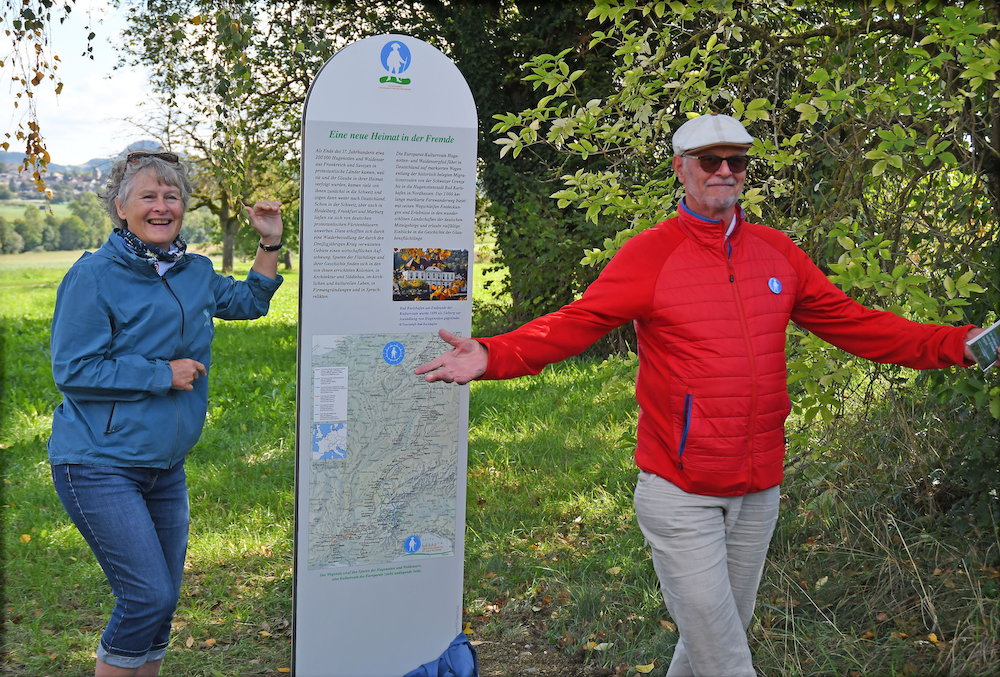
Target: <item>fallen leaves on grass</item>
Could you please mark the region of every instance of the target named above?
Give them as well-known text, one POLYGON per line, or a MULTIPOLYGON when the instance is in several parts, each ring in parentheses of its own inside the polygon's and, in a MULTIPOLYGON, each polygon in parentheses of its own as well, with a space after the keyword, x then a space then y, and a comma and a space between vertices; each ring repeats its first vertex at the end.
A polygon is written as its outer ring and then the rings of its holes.
POLYGON ((636 671, 642 674, 647 674, 652 671, 655 667, 655 662, 645 665, 635 665, 634 667, 636 671))
POLYGON ((659 622, 664 629, 669 632, 676 632, 676 625, 671 622, 664 619, 660 619, 659 622))
POLYGON ((30 542, 31 538, 32 537, 28 534, 22 534, 20 537, 20 541, 22 544, 26 544, 30 542))

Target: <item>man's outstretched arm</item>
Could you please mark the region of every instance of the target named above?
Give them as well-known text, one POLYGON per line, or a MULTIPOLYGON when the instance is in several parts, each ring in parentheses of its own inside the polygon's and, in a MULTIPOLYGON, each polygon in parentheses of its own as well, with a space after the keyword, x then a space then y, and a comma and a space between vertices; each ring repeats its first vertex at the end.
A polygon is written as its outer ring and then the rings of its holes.
POLYGON ((427 382, 442 381, 460 384, 465 384, 485 373, 488 363, 488 350, 479 342, 469 338, 458 337, 443 329, 439 329, 439 336, 454 348, 433 360, 417 367, 414 374, 423 375, 427 382))

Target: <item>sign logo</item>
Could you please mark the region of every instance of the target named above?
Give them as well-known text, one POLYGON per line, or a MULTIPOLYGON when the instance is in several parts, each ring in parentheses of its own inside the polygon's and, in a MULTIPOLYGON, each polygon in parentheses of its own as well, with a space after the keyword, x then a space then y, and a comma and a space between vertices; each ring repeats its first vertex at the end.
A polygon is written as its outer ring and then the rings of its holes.
POLYGON ((420 538, 415 535, 411 535, 404 543, 404 548, 405 552, 410 553, 415 553, 419 551, 421 547, 421 542, 420 538))
POLYGON ((405 347, 399 342, 395 341, 391 341, 384 346, 382 355, 385 362, 391 365, 396 365, 403 361, 405 354, 405 347))
POLYGON ((775 277, 771 277, 768 281, 767 285, 771 292, 775 294, 780 294, 782 290, 782 286, 779 280, 775 277))
POLYGON ((401 75, 409 68, 411 61, 410 51, 401 40, 392 40, 382 48, 380 58, 382 65, 389 74, 380 78, 380 83, 393 83, 403 85, 409 84, 411 80, 401 75))

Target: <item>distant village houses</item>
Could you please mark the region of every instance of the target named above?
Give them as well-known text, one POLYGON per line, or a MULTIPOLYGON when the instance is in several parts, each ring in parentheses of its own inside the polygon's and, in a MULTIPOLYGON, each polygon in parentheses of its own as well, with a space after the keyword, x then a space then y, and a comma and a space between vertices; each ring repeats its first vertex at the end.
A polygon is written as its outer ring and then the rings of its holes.
MULTIPOLYGON (((46 188, 51 189, 50 200, 57 202, 66 202, 87 192, 96 193, 103 185, 104 181, 103 172, 98 167, 74 170, 46 172, 44 176, 46 188)), ((0 166, 0 199, 10 200, 43 199, 33 180, 34 169, 29 170, 19 169, 19 165, 3 162, 0 166)))

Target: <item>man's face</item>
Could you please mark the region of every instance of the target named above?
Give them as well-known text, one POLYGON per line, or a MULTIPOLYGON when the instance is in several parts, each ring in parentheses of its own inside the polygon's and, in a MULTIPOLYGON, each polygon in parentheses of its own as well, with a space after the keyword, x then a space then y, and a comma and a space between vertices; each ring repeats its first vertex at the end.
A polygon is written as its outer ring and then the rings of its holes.
MULTIPOLYGON (((701 168, 698 160, 690 157, 674 156, 673 167, 678 178, 685 187, 685 198, 688 205, 694 212, 708 217, 721 218, 721 212, 726 212, 736 204, 743 188, 746 172, 733 173, 726 161, 713 173, 708 173, 701 168)), ((746 148, 742 146, 728 145, 717 145, 690 151, 689 155, 700 157, 711 155, 726 157, 746 154, 746 148)))

